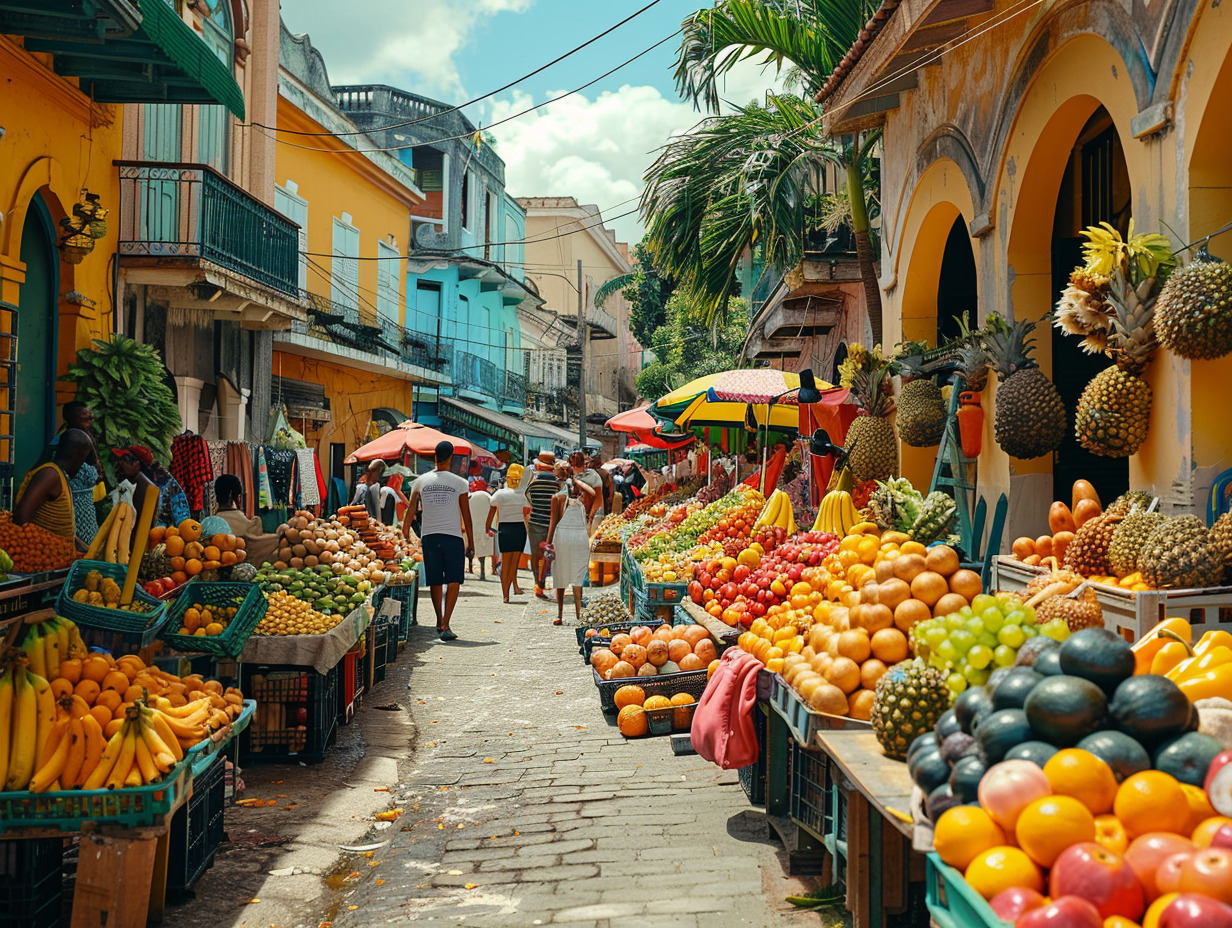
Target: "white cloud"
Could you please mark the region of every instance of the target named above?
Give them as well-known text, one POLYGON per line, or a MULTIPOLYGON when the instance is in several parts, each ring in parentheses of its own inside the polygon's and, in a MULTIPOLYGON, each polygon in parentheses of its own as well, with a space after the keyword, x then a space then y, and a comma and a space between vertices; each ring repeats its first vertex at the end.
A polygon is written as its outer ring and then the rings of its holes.
POLYGON ((295 33, 307 32, 325 58, 333 84, 379 82, 410 88, 429 96, 450 99, 464 98, 466 93, 455 61, 462 55, 474 28, 484 19, 503 13, 524 13, 535 0, 415 0, 391 3, 387 0, 347 0, 345 15, 339 15, 339 5, 331 0, 293 0, 284 6, 283 15, 289 29, 295 33))
MULTIPOLYGON (((667 138, 693 126, 702 116, 692 105, 664 94, 654 86, 627 86, 592 97, 576 94, 493 128, 498 153, 507 164, 506 186, 514 196, 573 196, 581 202, 599 205, 607 219, 635 208, 643 187, 642 176, 667 138)), ((777 84, 775 73, 748 62, 737 67, 727 78, 723 96, 737 105, 763 97, 766 90, 777 84)), ((537 101, 517 91, 511 98, 496 99, 485 122, 490 124, 527 108, 537 101)), ((608 221, 619 239, 633 244, 640 239, 643 231, 640 217, 635 213, 608 221)), ((556 98, 564 91, 552 91, 546 99, 556 98)))

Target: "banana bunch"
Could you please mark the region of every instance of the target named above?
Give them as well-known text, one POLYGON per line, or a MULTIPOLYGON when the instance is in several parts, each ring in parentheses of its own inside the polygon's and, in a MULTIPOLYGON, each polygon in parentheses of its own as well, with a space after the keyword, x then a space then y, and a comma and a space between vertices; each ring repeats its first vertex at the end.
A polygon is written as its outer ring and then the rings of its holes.
POLYGON ((841 538, 852 533, 853 527, 860 523, 861 519, 856 509, 850 492, 836 489, 828 492, 823 498, 812 530, 831 533, 841 538))
POLYGON ((59 676, 61 662, 87 656, 88 650, 75 623, 65 617, 55 617, 30 625, 18 646, 25 652, 31 672, 49 681, 59 676))
POLYGON ((57 720, 56 700, 47 679, 31 672, 26 659, 17 657, 9 661, 0 679, 0 786, 9 791, 26 789, 36 771, 36 763, 43 754, 57 720))
POLYGON ((754 530, 767 526, 784 528, 789 536, 796 533, 798 529, 794 517, 794 511, 790 500, 786 492, 780 489, 776 489, 769 498, 754 526, 754 530))
POLYGON ((130 557, 130 549, 133 529, 136 524, 138 517, 134 507, 125 500, 120 500, 114 505, 97 532, 84 557, 90 560, 104 560, 110 563, 128 564, 130 557))

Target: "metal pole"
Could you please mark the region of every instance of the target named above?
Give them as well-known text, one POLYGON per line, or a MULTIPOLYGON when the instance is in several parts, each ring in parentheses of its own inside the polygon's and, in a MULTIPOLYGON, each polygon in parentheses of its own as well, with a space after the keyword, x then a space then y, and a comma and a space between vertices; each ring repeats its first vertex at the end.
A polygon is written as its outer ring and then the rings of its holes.
POLYGON ((580 366, 578 392, 579 429, 579 446, 584 452, 587 447, 586 424, 586 384, 588 343, 582 259, 578 259, 577 264, 578 329, 580 340, 580 366))

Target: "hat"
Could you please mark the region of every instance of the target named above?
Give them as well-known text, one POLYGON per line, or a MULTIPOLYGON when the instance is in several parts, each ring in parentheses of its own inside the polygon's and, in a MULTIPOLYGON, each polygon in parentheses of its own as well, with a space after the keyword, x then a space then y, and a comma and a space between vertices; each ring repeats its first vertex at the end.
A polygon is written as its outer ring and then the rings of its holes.
POLYGON ((546 470, 553 468, 556 462, 555 456, 553 452, 544 450, 539 452, 536 461, 536 468, 546 470))
POLYGON ((112 454, 117 458, 122 458, 130 454, 137 459, 145 466, 152 466, 154 462, 153 454, 149 450, 142 446, 136 445, 112 449, 112 454))

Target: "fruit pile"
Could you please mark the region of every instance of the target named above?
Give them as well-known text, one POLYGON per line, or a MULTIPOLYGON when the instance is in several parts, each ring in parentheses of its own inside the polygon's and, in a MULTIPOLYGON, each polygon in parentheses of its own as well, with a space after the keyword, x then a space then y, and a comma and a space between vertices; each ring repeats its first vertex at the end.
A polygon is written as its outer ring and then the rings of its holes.
POLYGON ((1183 622, 1172 619, 1133 648, 1116 634, 1101 628, 1083 628, 1060 642, 1039 635, 1020 649, 1014 666, 996 669, 985 686, 969 686, 937 720, 932 731, 916 731, 906 753, 912 779, 927 794, 926 811, 935 824, 934 845, 942 860, 959 870, 999 917, 1022 928, 1050 925, 1232 925, 1232 826, 1232 754, 1220 740, 1206 733, 1192 700, 1218 694, 1232 695, 1232 673, 1218 679, 1219 652, 1232 638, 1217 630, 1190 649, 1183 622), (1158 658, 1166 664, 1179 657, 1166 676, 1148 672, 1158 658), (1191 657, 1163 651, 1173 643, 1191 657))
POLYGON ((665 714, 668 709, 671 713, 671 728, 676 731, 689 731, 697 700, 689 693, 677 693, 670 697, 655 695, 647 697, 641 686, 630 684, 619 688, 614 695, 614 701, 618 709, 617 728, 624 737, 629 738, 645 736, 649 731, 649 719, 647 713, 659 711, 665 714))
POLYGON ((374 581, 360 578, 344 571, 338 564, 299 568, 273 568, 267 564, 257 572, 255 581, 267 595, 281 591, 309 605, 317 612, 325 616, 344 616, 363 603, 373 588, 374 581))
MULTIPOLYGON (((632 618, 627 605, 618 593, 606 592, 591 597, 582 610, 581 619, 581 624, 585 626, 591 626, 591 630, 610 623, 630 621, 632 618)), ((605 633, 604 637, 611 637, 605 633)))
POLYGON ((757 512, 761 512, 763 501, 761 495, 757 490, 741 485, 736 490, 705 506, 693 500, 676 507, 661 522, 630 537, 628 544, 636 561, 643 562, 653 560, 664 554, 683 553, 697 546, 702 537, 708 542, 742 542, 752 532, 757 512))
POLYGON ((157 781, 195 745, 229 725, 242 711, 242 694, 199 676, 180 678, 144 664, 140 658, 130 654, 117 660, 105 653, 87 651, 73 622, 57 617, 28 627, 17 651, 11 652, 0 678, 0 712, 11 713, 0 727, 7 735, 0 747, 0 781, 5 789, 38 792, 63 789, 122 788, 157 781))
POLYGON ((236 615, 245 598, 241 595, 234 597, 230 605, 213 605, 194 602, 183 611, 182 624, 175 634, 188 636, 213 637, 223 634, 236 615))
MULTIPOLYGON (((207 581, 217 580, 221 568, 235 565, 246 561, 246 544, 243 538, 225 533, 219 533, 203 538, 201 523, 188 519, 175 526, 156 526, 150 529, 147 550, 143 556, 139 576, 150 581, 169 579, 173 582, 164 592, 195 578, 207 581)), ((127 563, 124 557, 118 563, 127 563)))
POLYGON ((346 615, 342 612, 326 615, 314 609, 310 603, 297 597, 291 592, 284 590, 274 590, 264 593, 268 603, 266 612, 254 630, 254 634, 270 636, 285 635, 312 635, 326 633, 338 625, 346 615))
POLYGON ((80 555, 72 540, 48 531, 32 523, 21 525, 14 523, 10 512, 0 512, 0 547, 12 561, 11 570, 20 573, 38 573, 68 568, 80 555))
POLYGON ((418 556, 418 551, 396 547, 376 525, 367 521, 366 512, 362 523, 355 512, 329 521, 318 520, 309 512, 301 511, 278 528, 279 544, 273 565, 262 565, 262 571, 271 566, 277 572, 311 570, 323 567, 336 574, 346 574, 378 584, 386 581, 388 572, 396 567, 395 562, 407 556, 418 556), (364 540, 365 536, 379 546, 384 553, 379 555, 364 540))
POLYGON ((109 577, 105 577, 97 570, 89 570, 84 578, 83 586, 71 591, 70 596, 74 602, 95 607, 121 610, 139 613, 152 612, 152 607, 144 602, 136 599, 127 604, 121 604, 122 590, 117 581, 109 577))
POLYGON ((647 677, 707 669, 718 657, 716 648, 706 629, 697 625, 682 625, 672 626, 665 624, 656 629, 646 626, 638 626, 628 632, 613 635, 607 648, 595 648, 591 654, 590 663, 601 679, 608 680, 637 677, 647 677))

